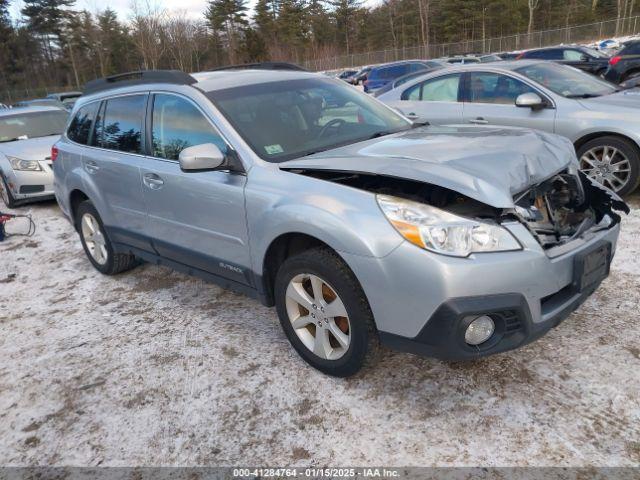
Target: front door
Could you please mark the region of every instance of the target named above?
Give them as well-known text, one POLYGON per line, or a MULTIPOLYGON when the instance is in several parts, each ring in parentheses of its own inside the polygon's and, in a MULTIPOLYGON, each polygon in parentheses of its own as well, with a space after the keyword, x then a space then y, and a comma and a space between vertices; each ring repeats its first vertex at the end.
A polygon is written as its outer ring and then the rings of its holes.
POLYGON ((553 133, 555 128, 555 119, 556 111, 549 103, 549 107, 537 110, 516 106, 515 101, 520 94, 533 92, 545 99, 544 95, 518 79, 504 74, 492 72, 469 72, 465 81, 464 123, 487 125, 499 125, 532 128, 553 133))
POLYGON ((246 175, 224 171, 186 172, 181 170, 178 159, 180 152, 187 147, 207 143, 214 143, 225 153, 229 153, 229 147, 201 110, 187 98, 173 94, 158 93, 153 96, 150 127, 152 144, 151 155, 146 158, 146 164, 142 171, 142 184, 149 220, 153 244, 158 253, 167 259, 245 284, 251 284, 250 264, 244 198, 246 175))

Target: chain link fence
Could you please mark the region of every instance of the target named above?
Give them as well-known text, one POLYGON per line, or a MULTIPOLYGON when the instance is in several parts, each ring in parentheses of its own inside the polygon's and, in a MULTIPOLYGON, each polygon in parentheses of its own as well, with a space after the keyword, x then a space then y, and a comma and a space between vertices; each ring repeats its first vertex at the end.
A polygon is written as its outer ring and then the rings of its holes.
POLYGON ((19 101, 40 98, 44 98, 49 94, 62 92, 72 90, 76 90, 75 88, 67 86, 46 86, 46 87, 11 89, 0 89, 0 102, 8 105, 12 105, 19 101))
POLYGON ((362 66, 411 59, 425 59, 443 57, 468 53, 483 54, 493 52, 518 51, 524 49, 575 43, 588 43, 615 37, 628 36, 637 34, 640 27, 640 16, 629 17, 581 25, 507 36, 474 40, 452 43, 433 44, 371 52, 360 53, 329 58, 313 59, 303 62, 306 69, 317 71, 334 70, 342 68, 362 66))

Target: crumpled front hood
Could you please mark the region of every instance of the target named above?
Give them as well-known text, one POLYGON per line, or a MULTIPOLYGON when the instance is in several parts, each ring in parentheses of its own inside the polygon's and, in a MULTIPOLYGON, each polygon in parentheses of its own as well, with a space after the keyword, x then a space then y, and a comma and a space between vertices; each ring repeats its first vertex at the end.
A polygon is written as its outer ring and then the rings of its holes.
POLYGON ((408 179, 438 185, 455 191, 496 208, 513 208, 513 195, 558 173, 572 163, 577 167, 577 161, 574 149, 569 141, 559 136, 525 129, 466 126, 431 126, 411 130, 319 153, 311 156, 282 163, 280 167, 287 169, 307 169, 358 172, 408 179))
POLYGON ((0 143, 0 151, 5 155, 11 156, 27 160, 43 160, 51 156, 51 148, 53 145, 60 137, 59 135, 52 135, 54 136, 49 136, 3 143, 0 143))

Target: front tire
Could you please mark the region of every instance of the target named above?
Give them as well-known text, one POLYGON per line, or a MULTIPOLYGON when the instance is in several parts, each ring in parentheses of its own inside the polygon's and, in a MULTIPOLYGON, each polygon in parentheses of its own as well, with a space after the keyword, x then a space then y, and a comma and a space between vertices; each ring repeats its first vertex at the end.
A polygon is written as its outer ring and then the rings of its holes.
POLYGON ((640 181, 640 153, 638 147, 630 141, 624 138, 613 136, 604 136, 588 141, 577 150, 581 170, 591 178, 616 192, 619 196, 624 196, 636 189, 640 181))
POLYGON ((16 207, 17 203, 12 194, 9 188, 3 175, 0 173, 0 197, 8 208, 12 209, 16 207))
POLYGON ((372 312, 362 289, 354 274, 340 257, 327 248, 314 248, 285 259, 278 271, 275 282, 275 294, 276 306, 282 327, 292 345, 303 359, 312 366, 326 374, 338 377, 347 377, 355 374, 366 364, 372 363, 378 352, 378 339, 372 312))
POLYGON ((110 240, 104 228, 101 218, 94 206, 90 201, 84 201, 78 206, 75 217, 76 221, 76 230, 78 231, 85 253, 92 264, 97 270, 106 275, 114 275, 123 272, 132 268, 136 265, 136 259, 132 254, 116 253, 110 240))

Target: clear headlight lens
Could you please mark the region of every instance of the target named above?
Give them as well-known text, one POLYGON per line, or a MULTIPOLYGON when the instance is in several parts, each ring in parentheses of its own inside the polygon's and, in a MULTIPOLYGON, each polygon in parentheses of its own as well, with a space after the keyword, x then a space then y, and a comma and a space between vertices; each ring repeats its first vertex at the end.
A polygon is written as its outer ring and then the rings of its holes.
POLYGON ((521 246, 509 231, 498 225, 457 216, 453 214, 431 206, 391 196, 377 195, 377 201, 386 217, 399 233, 408 241, 422 248, 441 254, 460 257, 466 257, 472 253, 522 250, 521 246))
POLYGON ((15 157, 7 157, 13 169, 19 171, 41 171, 42 168, 38 161, 34 160, 26 160, 15 157))

